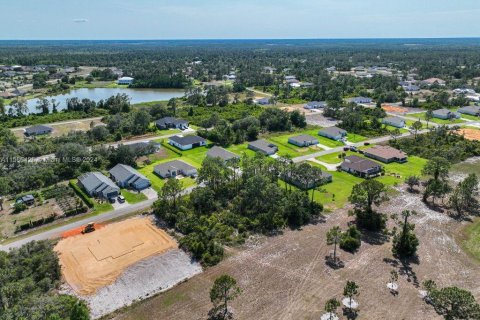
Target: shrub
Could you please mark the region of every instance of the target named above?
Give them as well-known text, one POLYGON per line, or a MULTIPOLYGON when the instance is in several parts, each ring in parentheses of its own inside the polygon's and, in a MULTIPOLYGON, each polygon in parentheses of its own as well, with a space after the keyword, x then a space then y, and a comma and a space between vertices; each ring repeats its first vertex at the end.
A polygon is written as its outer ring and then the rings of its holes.
POLYGON ((92 199, 84 193, 76 183, 75 180, 70 180, 69 184, 73 189, 78 196, 86 203, 88 207, 92 208, 94 205, 94 203, 92 199))
POLYGON ((355 227, 357 226, 351 226, 347 229, 348 230, 344 232, 340 241, 340 248, 347 251, 352 252, 356 251, 360 246, 361 244, 361 235, 360 231, 355 227))

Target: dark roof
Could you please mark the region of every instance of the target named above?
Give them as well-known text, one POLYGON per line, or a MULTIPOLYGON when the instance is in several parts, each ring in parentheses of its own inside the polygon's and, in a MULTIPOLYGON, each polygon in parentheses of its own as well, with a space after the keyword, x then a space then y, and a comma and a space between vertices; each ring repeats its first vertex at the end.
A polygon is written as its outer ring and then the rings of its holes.
POLYGON ((341 166, 347 168, 351 169, 358 172, 365 172, 369 170, 370 169, 378 167, 382 167, 380 164, 374 161, 361 157, 354 155, 350 155, 352 156, 347 156, 341 166))
POLYGON ((327 103, 324 101, 311 101, 306 104, 307 107, 316 108, 322 108, 327 106, 327 103))
POLYGON ((179 119, 172 117, 165 117, 155 121, 156 124, 160 126, 174 125, 183 124, 187 124, 188 122, 187 120, 179 119))
POLYGON ((346 130, 339 128, 335 126, 331 127, 328 127, 321 130, 319 132, 327 134, 333 136, 341 135, 342 134, 346 134, 347 132, 346 130))
POLYGON ((141 174, 136 170, 130 166, 122 164, 118 164, 108 171, 114 177, 116 181, 120 181, 124 182, 125 181, 133 176, 139 177, 147 180, 147 178, 141 174))
POLYGON ((388 146, 377 145, 370 148, 364 151, 366 156, 368 154, 375 156, 385 159, 403 159, 407 157, 406 153, 402 151, 392 147, 388 146))
POLYGON ((239 158, 239 156, 223 148, 216 146, 214 146, 208 151, 206 155, 209 157, 214 158, 219 158, 225 161, 227 161, 235 158, 239 158))
POLYGON ((84 174, 78 178, 79 181, 83 186, 88 193, 92 193, 94 190, 102 192, 107 188, 114 190, 118 190, 118 188, 114 182, 103 174, 99 172, 90 172, 84 174))
POLYGON ((480 107, 478 106, 467 106, 460 108, 456 111, 462 113, 475 114, 479 114, 480 112, 480 107))
POLYGON ((47 126, 41 125, 37 125, 25 129, 25 132, 27 135, 38 134, 46 132, 52 132, 53 130, 52 128, 47 126))
POLYGON ((261 139, 255 141, 249 142, 249 145, 268 154, 277 152, 278 151, 278 147, 274 144, 265 140, 261 139))
POLYGON ((203 138, 198 136, 192 135, 190 136, 174 136, 169 138, 169 140, 170 140, 177 143, 181 145, 188 145, 201 142, 205 142, 206 140, 203 138))
POLYGON ((318 139, 310 135, 297 135, 299 136, 290 137, 289 140, 292 140, 301 143, 307 142, 315 140, 319 141, 318 140, 318 139))

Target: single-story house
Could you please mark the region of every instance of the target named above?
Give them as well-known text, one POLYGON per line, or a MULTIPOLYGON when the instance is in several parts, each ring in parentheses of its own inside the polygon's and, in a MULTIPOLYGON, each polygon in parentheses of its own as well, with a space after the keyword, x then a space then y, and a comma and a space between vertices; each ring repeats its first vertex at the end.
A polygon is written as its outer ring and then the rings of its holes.
POLYGON ((269 105, 270 103, 270 99, 268 98, 258 98, 260 99, 255 99, 254 102, 255 104, 262 105, 269 105))
POLYGON ((361 157, 355 155, 351 155, 346 157, 340 167, 344 171, 360 177, 367 178, 379 175, 382 169, 382 165, 374 161, 361 157))
POLYGON ((159 151, 161 147, 161 144, 154 141, 150 141, 146 142, 138 142, 124 145, 127 147, 136 155, 138 156, 142 156, 150 154, 152 154, 159 151))
POLYGON ((135 78, 127 77, 122 77, 117 80, 117 84, 122 85, 129 85, 133 83, 134 79, 135 78))
POLYGON ((90 172, 82 175, 78 178, 78 184, 85 190, 87 194, 93 197, 97 197, 107 199, 113 198, 117 197, 120 193, 120 188, 110 179, 101 173, 99 172, 90 172))
POLYGON ((343 139, 343 138, 347 136, 347 131, 343 129, 334 126, 332 127, 328 127, 321 130, 318 133, 319 136, 327 137, 327 138, 339 141, 343 139))
POLYGON ((445 120, 452 119, 460 118, 461 117, 460 114, 457 113, 444 108, 442 109, 434 110, 432 113, 433 117, 436 118, 445 120))
POLYGON ((262 139, 261 139, 248 143, 248 149, 265 154, 266 155, 271 155, 275 154, 278 150, 278 146, 272 143, 262 139))
POLYGON ((436 84, 441 85, 439 86, 444 86, 446 85, 446 81, 442 79, 438 78, 430 78, 422 81, 422 83, 428 86, 430 86, 436 84))
POLYGON ((25 129, 24 134, 24 135, 28 137, 41 135, 50 134, 53 130, 52 128, 47 126, 41 125, 37 125, 35 126, 29 127, 25 129))
POLYGON ((130 166, 122 164, 118 164, 109 170, 110 176, 114 182, 116 182, 119 187, 124 188, 130 188, 139 191, 143 190, 150 187, 151 185, 150 181, 136 170, 130 166))
POLYGON ((394 117, 388 117, 383 119, 382 122, 383 124, 391 126, 398 128, 404 128, 406 125, 406 120, 402 118, 393 116, 394 117))
POLYGON ((460 108, 456 111, 462 114, 465 114, 479 117, 480 115, 480 107, 478 106, 467 106, 460 108))
POLYGON ((175 160, 160 164, 154 167, 154 172, 158 175, 163 178, 173 178, 180 175, 191 177, 195 177, 198 173, 197 169, 191 165, 179 160, 175 160))
POLYGON ((16 203, 22 203, 28 206, 33 205, 35 201, 34 196, 32 194, 28 194, 18 198, 16 201, 16 203))
POLYGON ((207 152, 206 156, 212 158, 219 158, 224 161, 227 162, 233 159, 238 159, 241 157, 236 154, 229 151, 221 147, 215 146, 214 146, 207 152))
POLYGON ((177 136, 170 137, 168 141, 169 144, 174 146, 182 150, 188 150, 197 147, 201 146, 205 146, 207 143, 206 139, 203 138, 195 135, 187 136, 181 136, 175 135, 177 136))
POLYGON ((403 86, 404 90, 407 92, 416 92, 420 90, 420 87, 416 85, 405 85, 407 86, 403 86))
POLYGON ((351 98, 347 99, 347 102, 351 103, 362 104, 368 104, 372 103, 373 100, 371 98, 365 97, 353 97, 355 98, 351 98))
POLYGON ((7 91, 4 92, 0 92, 0 98, 8 99, 13 98, 17 95, 15 95, 7 91))
POLYGON ((179 119, 172 117, 165 117, 155 121, 155 123, 158 129, 163 130, 171 128, 179 129, 184 130, 188 128, 189 124, 188 120, 179 119))
POLYGON ((313 145, 316 145, 320 142, 315 137, 308 135, 297 135, 299 136, 295 136, 288 138, 288 142, 291 144, 301 147, 305 147, 313 145))
POLYGON ((316 109, 323 108, 327 106, 327 103, 324 101, 311 101, 313 102, 309 102, 304 105, 304 109, 316 109))
POLYGON ((285 76, 284 78, 286 81, 291 80, 296 80, 296 76, 290 75, 285 76))
POLYGON ((297 175, 293 176, 291 174, 287 174, 281 175, 281 179, 297 187, 302 190, 308 190, 321 185, 332 182, 333 178, 332 174, 328 173, 329 172, 322 171, 321 181, 311 181, 313 180, 306 181, 301 181, 297 175))
POLYGON ((370 158, 378 160, 382 162, 387 163, 395 162, 402 163, 407 162, 407 154, 402 151, 395 148, 388 146, 384 146, 378 145, 368 149, 364 151, 364 155, 370 158))

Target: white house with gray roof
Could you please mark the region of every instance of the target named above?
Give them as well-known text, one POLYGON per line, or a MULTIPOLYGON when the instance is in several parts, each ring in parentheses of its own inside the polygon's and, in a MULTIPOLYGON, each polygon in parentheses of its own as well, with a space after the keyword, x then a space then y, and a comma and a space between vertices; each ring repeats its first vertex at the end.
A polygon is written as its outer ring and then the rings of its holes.
POLYGON ((180 175, 192 177, 195 177, 198 173, 197 169, 193 166, 179 160, 174 160, 172 161, 166 162, 158 165, 154 167, 154 172, 158 175, 163 178, 173 178, 180 175))
POLYGON ((462 114, 465 114, 480 117, 480 107, 478 106, 467 106, 460 108, 456 111, 462 114))
POLYGON ((50 134, 53 130, 52 128, 47 126, 41 125, 34 125, 36 126, 29 127, 24 130, 24 135, 28 137, 42 135, 50 134))
POLYGON ((179 119, 172 117, 165 117, 155 121, 155 123, 158 129, 163 130, 171 128, 174 128, 184 130, 188 128, 189 124, 188 120, 179 119))
POLYGON ((309 102, 304 105, 304 109, 310 110, 313 109, 325 108, 327 105, 328 104, 324 101, 313 101, 309 102))
POLYGON ((343 129, 334 126, 332 127, 328 127, 323 129, 318 132, 318 135, 334 140, 339 141, 344 139, 347 135, 347 131, 343 129))
POLYGON ((445 120, 452 119, 456 119, 461 117, 460 114, 457 113, 447 109, 443 108, 443 109, 434 110, 432 113, 433 117, 436 118, 445 120))
POLYGON ((248 149, 265 154, 266 155, 271 155, 275 154, 278 150, 278 147, 274 144, 265 140, 261 139, 254 141, 248 143, 248 149))
POLYGON ((94 197, 104 198, 105 199, 114 198, 118 196, 120 192, 120 188, 110 179, 104 175, 100 172, 90 172, 82 175, 78 178, 78 183, 86 192, 89 196, 94 197))
POLYGON ((174 146, 182 150, 188 150, 196 147, 205 146, 207 143, 206 139, 203 138, 195 135, 189 136, 181 136, 175 135, 177 136, 170 137, 168 141, 169 144, 174 146))
POLYGON ((151 185, 150 181, 136 170, 130 166, 122 164, 118 164, 109 170, 110 176, 113 181, 116 182, 119 187, 124 188, 130 188, 139 191, 149 188, 151 185))
POLYGON ((233 159, 239 159, 240 157, 236 154, 229 151, 221 147, 215 146, 214 146, 207 152, 206 156, 212 158, 219 158, 225 162, 227 162, 233 159))
POLYGON ((394 117, 388 117, 383 119, 382 122, 383 124, 391 126, 398 128, 404 128, 406 124, 406 120, 402 118, 392 116, 394 117))
POLYGON ((319 144, 319 140, 314 137, 310 135, 297 135, 299 136, 295 136, 288 138, 288 142, 291 144, 301 147, 306 147, 319 144))

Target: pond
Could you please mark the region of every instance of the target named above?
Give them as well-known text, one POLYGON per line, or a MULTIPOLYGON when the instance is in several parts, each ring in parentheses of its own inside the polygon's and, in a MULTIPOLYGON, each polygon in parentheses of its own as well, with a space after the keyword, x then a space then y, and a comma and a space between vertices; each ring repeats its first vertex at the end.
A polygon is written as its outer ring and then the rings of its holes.
MULTIPOLYGON (((84 88, 80 89, 76 89, 72 90, 67 93, 53 96, 45 97, 49 100, 54 99, 59 103, 58 111, 66 109, 66 102, 67 100, 75 97, 81 100, 86 98, 97 102, 101 100, 105 100, 114 95, 126 93, 131 99, 132 104, 156 101, 166 101, 172 98, 179 98, 184 96, 184 91, 180 89, 142 89, 120 88, 84 88)), ((37 113, 38 111, 36 107, 38 99, 32 99, 27 101, 28 113, 37 113)))

